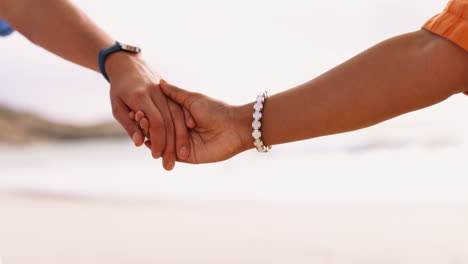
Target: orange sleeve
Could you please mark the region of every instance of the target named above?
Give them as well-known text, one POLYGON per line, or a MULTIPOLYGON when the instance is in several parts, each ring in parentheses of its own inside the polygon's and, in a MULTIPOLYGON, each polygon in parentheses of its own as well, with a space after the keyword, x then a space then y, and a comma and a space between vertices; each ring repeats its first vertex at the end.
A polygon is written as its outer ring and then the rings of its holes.
POLYGON ((433 17, 423 25, 423 28, 433 33, 443 37, 453 42, 468 51, 468 0, 451 0, 447 5, 444 11, 437 15, 433 17))

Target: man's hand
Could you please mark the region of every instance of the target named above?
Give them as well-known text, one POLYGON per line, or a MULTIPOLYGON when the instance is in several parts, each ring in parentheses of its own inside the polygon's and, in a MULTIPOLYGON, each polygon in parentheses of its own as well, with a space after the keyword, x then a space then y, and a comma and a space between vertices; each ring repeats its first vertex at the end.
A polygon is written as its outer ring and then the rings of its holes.
POLYGON ((160 77, 142 60, 140 55, 122 52, 118 52, 108 56, 105 67, 109 77, 111 85, 110 95, 112 103, 113 115, 125 129, 136 145, 141 146, 144 142, 144 136, 139 126, 134 121, 129 118, 130 111, 143 111, 151 124, 150 131, 150 139, 152 143, 151 149, 153 158, 163 157, 163 165, 166 170, 173 170, 176 159, 183 160, 187 159, 189 151, 176 151, 176 142, 179 150, 183 148, 190 149, 187 129, 185 125, 185 119, 179 106, 169 108, 168 100, 165 95, 161 90, 159 85, 160 77))

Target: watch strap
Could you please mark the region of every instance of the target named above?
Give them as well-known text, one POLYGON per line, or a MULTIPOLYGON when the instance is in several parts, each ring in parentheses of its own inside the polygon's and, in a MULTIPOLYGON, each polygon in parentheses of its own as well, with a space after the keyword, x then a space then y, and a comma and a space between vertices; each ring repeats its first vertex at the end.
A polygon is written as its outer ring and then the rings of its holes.
POLYGON ((109 78, 106 72, 105 67, 105 62, 108 55, 118 51, 122 50, 122 47, 118 41, 116 41, 116 43, 112 46, 103 49, 99 52, 98 61, 99 67, 102 74, 105 79, 109 82, 109 78))
POLYGON ((101 72, 104 77, 108 82, 110 81, 105 69, 105 64, 107 56, 115 52, 119 51, 123 51, 133 53, 137 53, 141 52, 141 48, 135 47, 125 44, 116 41, 115 44, 109 47, 102 49, 99 53, 98 58, 98 62, 99 68, 101 72))

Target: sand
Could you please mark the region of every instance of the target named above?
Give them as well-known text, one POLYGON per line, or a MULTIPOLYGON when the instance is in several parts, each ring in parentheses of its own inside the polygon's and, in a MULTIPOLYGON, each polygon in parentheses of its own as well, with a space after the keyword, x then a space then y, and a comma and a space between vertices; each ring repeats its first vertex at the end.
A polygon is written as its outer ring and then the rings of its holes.
POLYGON ((468 205, 366 205, 339 203, 283 202, 183 201, 127 201, 88 199, 30 194, 0 194, 0 254, 5 264, 45 263, 49 264, 102 263, 153 263, 176 264, 188 263, 199 264, 239 263, 248 264, 305 263, 388 264, 392 263, 431 264, 457 264, 468 263, 468 205))

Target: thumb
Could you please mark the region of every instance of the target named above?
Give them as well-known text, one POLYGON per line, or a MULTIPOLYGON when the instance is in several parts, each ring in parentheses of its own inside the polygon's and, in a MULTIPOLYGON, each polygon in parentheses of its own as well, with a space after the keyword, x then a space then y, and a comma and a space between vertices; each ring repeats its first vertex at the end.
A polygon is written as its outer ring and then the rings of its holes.
POLYGON ((188 109, 190 106, 189 100, 192 94, 192 93, 188 91, 170 84, 165 81, 166 80, 162 80, 161 79, 160 84, 161 89, 165 95, 175 102, 179 104, 188 109))

